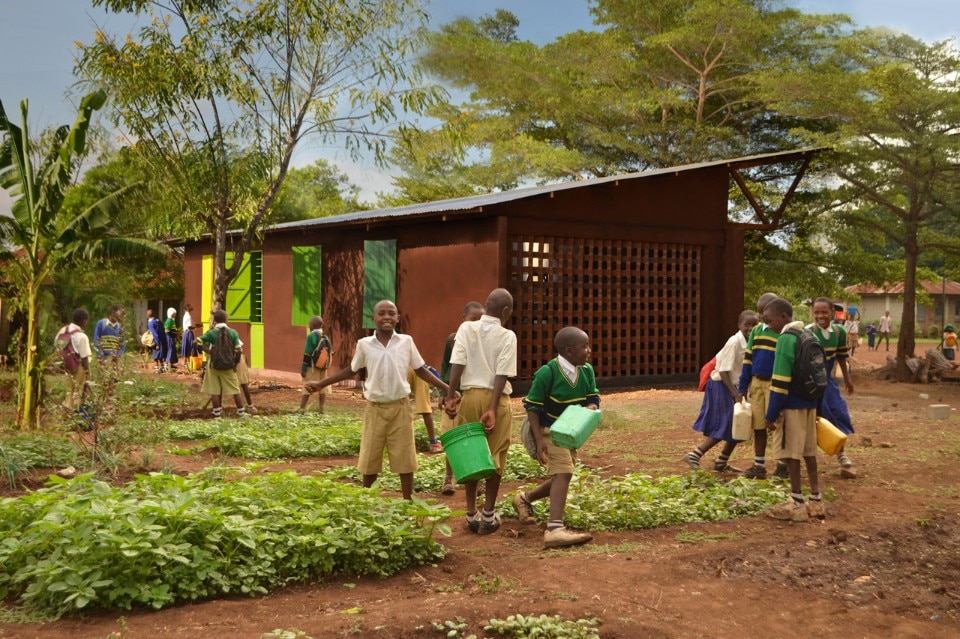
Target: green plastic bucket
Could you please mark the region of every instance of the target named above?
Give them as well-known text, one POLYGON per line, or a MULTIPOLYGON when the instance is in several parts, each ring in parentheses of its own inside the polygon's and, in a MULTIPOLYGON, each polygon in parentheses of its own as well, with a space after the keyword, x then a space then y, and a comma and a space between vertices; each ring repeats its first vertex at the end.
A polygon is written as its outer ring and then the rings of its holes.
POLYGON ((440 434, 440 439, 457 483, 465 483, 478 481, 491 475, 496 471, 482 424, 478 422, 473 422, 458 426, 445 433, 440 434))
POLYGON ((570 449, 579 449, 596 429, 601 420, 601 411, 593 410, 577 405, 571 405, 566 407, 559 417, 550 427, 550 436, 553 443, 558 446, 570 449))

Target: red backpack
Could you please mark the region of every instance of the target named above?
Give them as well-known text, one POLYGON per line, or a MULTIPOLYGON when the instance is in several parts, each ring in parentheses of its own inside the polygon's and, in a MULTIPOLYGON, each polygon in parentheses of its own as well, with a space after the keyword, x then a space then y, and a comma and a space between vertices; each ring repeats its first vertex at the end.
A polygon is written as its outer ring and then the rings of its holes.
POLYGON ((701 392, 705 392, 706 385, 710 378, 711 373, 716 369, 716 356, 710 360, 701 368, 698 389, 701 392))
POLYGON ((73 331, 68 330, 57 335, 55 344, 57 352, 61 359, 64 369, 69 373, 74 373, 80 368, 81 358, 73 346, 72 335, 81 331, 81 328, 73 331))

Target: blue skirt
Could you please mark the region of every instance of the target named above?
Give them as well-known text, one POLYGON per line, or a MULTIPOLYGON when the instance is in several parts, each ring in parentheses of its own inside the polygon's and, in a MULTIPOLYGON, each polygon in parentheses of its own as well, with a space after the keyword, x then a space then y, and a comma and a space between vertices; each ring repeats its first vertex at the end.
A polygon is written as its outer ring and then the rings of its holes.
POLYGON ((833 375, 829 375, 827 388, 820 402, 820 414, 832 423, 839 429, 846 434, 850 434, 854 432, 851 418, 845 401, 841 394, 840 388, 833 375))
POLYGON ((181 351, 181 355, 184 359, 196 355, 195 350, 195 336, 193 331, 184 331, 182 336, 181 351))
POLYGON ((732 438, 732 428, 734 401, 729 391, 723 383, 712 379, 707 382, 700 413, 692 428, 705 436, 731 443, 740 441, 732 438))

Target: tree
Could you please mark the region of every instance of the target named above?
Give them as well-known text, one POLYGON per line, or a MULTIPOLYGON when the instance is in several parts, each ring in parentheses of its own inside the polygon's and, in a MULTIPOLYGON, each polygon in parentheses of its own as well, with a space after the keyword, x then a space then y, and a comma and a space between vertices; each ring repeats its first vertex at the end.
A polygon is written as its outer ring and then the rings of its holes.
POLYGON ((41 287, 55 270, 78 260, 89 260, 109 255, 138 253, 148 250, 158 250, 154 243, 143 239, 117 237, 111 234, 111 225, 119 211, 118 199, 129 186, 106 195, 81 211, 71 212, 64 208, 64 198, 75 174, 78 159, 84 155, 91 113, 102 106, 106 98, 104 92, 96 92, 82 98, 74 125, 58 127, 50 137, 47 150, 36 166, 33 156, 37 149, 29 136, 27 101, 21 102, 21 127, 11 123, 0 101, 0 133, 3 137, 0 153, 0 184, 13 199, 12 217, 0 217, 0 258, 12 263, 17 288, 22 292, 18 299, 26 315, 26 336, 20 347, 18 428, 28 429, 39 425, 39 406, 43 385, 43 360, 40 347, 39 315, 41 311, 41 287))
POLYGON ((831 119, 839 124, 834 131, 809 133, 814 143, 834 146, 832 165, 842 183, 830 193, 833 222, 857 240, 844 243, 873 251, 883 259, 901 261, 904 266, 904 308, 897 351, 899 379, 911 377, 904 361, 914 354, 917 271, 924 255, 960 255, 960 236, 955 228, 960 200, 960 53, 948 42, 928 44, 907 36, 867 30, 854 34, 819 68, 781 70, 777 91, 782 93, 779 108, 806 118, 831 119))
POLYGON ((363 210, 367 208, 358 201, 360 188, 351 182, 348 177, 335 166, 324 160, 318 160, 306 167, 290 169, 275 203, 269 219, 274 223, 278 223, 330 216, 355 211, 363 210))
POLYGON ((386 127, 396 119, 398 107, 421 113, 440 93, 423 85, 417 72, 406 67, 406 59, 418 50, 425 16, 415 0, 262 0, 252 4, 225 0, 94 0, 94 5, 151 17, 150 24, 121 43, 98 31, 94 42, 82 48, 78 66, 84 77, 99 86, 111 86, 115 121, 129 132, 132 148, 154 167, 155 178, 181 202, 181 225, 174 231, 189 238, 208 232, 215 243, 213 308, 223 308, 228 284, 241 266, 242 256, 256 239, 284 182, 294 150, 307 136, 316 135, 322 141, 342 140, 354 154, 365 148, 381 159, 386 139, 386 127), (228 250, 236 256, 229 270, 225 261, 228 250))
MULTIPOLYGON (((427 69, 460 91, 469 91, 469 101, 434 112, 443 125, 431 135, 405 139, 399 155, 407 167, 436 176, 443 187, 456 187, 471 180, 478 191, 489 191, 512 183, 574 180, 796 147, 796 119, 777 114, 755 91, 756 77, 775 62, 788 67, 806 64, 844 20, 841 16, 805 15, 793 9, 774 9, 767 0, 597 0, 592 10, 601 31, 568 33, 541 47, 516 38, 517 18, 504 10, 476 21, 458 19, 432 34, 423 62, 427 69), (451 155, 449 143, 460 141, 467 152, 451 155)), ((397 182, 403 194, 415 199, 422 185, 397 182)))

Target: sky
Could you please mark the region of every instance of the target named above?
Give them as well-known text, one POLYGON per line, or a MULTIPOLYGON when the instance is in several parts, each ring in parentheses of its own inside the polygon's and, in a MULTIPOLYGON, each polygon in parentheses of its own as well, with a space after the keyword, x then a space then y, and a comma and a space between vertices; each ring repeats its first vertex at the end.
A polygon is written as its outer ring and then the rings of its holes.
MULTIPOLYGON (((75 98, 69 98, 66 93, 74 81, 72 72, 76 41, 89 42, 97 27, 112 33, 129 33, 132 25, 131 18, 109 15, 93 8, 88 0, 0 0, 0 97, 8 114, 19 124, 19 102, 26 97, 30 104, 30 125, 34 133, 49 126, 72 123, 75 116, 75 98)), ((785 0, 785 4, 809 13, 846 13, 860 26, 885 26, 930 42, 957 37, 960 26, 960 1, 950 0, 785 0)), ((551 41, 561 34, 576 30, 593 28, 588 0, 429 0, 427 7, 435 27, 461 16, 477 18, 505 7, 520 19, 519 38, 541 44, 551 41)), ((309 147, 298 152, 294 165, 308 165, 320 156, 338 165, 361 190, 361 199, 373 201, 376 193, 390 190, 389 175, 377 169, 372 162, 354 163, 342 149, 309 147)), ((9 198, 0 190, 0 213, 9 210, 9 198)))

